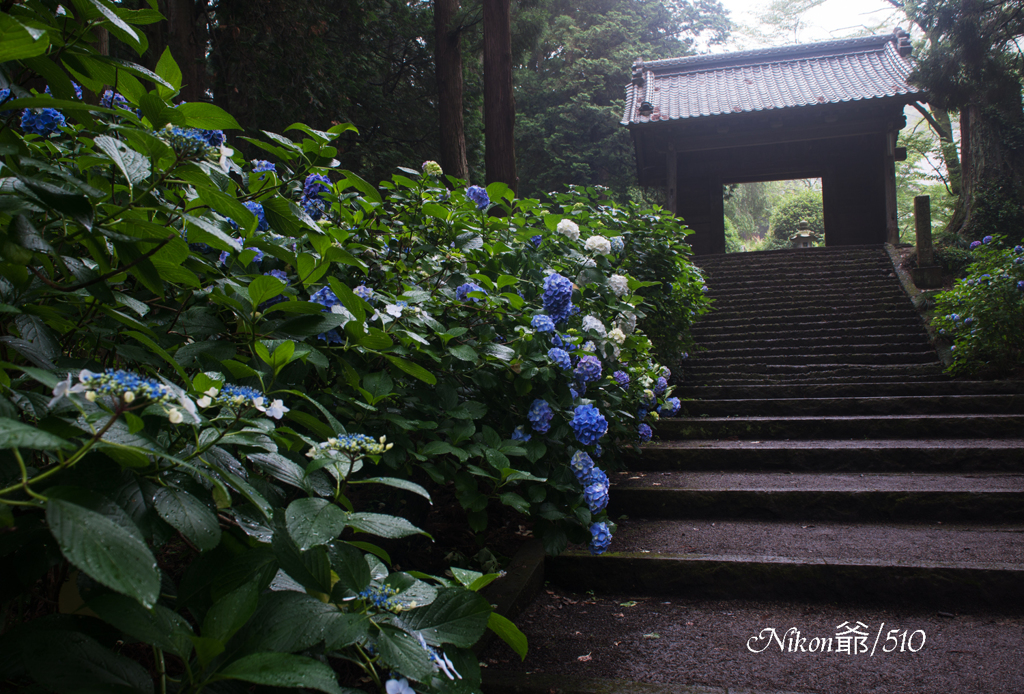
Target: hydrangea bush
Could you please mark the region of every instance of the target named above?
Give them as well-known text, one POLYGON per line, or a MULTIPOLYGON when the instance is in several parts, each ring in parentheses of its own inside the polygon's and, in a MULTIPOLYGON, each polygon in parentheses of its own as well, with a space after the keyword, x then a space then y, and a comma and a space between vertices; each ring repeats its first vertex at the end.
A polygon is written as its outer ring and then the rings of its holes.
POLYGON ((972 262, 968 267, 966 277, 955 280, 953 288, 936 295, 936 316, 932 321, 939 334, 952 342, 952 363, 950 373, 995 376, 1018 374, 1024 365, 1024 247, 1018 245, 1012 248, 1004 247, 1002 238, 987 236, 983 240, 971 242, 972 262))
MULTIPOLYGON (((619 449, 650 439, 652 422, 679 409, 644 324, 683 327, 706 307, 699 275, 680 253, 685 230, 660 210, 604 204, 600 189, 575 189, 548 202, 514 200, 505 185, 465 186, 429 162, 376 187, 337 167, 332 141, 350 125, 319 131, 297 123, 285 133, 244 139, 269 158, 246 163, 224 135, 240 129, 231 116, 209 103, 175 103, 181 73, 166 52, 151 71, 97 54, 87 37, 99 25, 141 54, 146 45, 137 26, 160 16, 104 4, 111 14, 57 16, 34 2, 6 12, 0 110, 0 507, 5 571, 0 586, 10 610, 0 677, 49 689, 83 688, 196 692, 235 680, 251 685, 341 691, 331 663, 355 663, 378 691, 461 692, 479 688, 479 668, 470 648, 489 626, 523 655, 526 639, 475 592, 497 577, 457 568, 447 577, 391 570, 389 554, 374 541, 424 534, 409 519, 379 511, 400 508, 402 498, 452 488, 473 531, 483 531, 496 504, 527 515, 551 553, 574 541, 600 554, 612 540, 607 474, 619 449), (670 262, 644 268, 660 242, 670 262), (40 68, 51 93, 32 91, 40 68)), ((686 331, 663 334, 668 352, 687 340, 686 331)))

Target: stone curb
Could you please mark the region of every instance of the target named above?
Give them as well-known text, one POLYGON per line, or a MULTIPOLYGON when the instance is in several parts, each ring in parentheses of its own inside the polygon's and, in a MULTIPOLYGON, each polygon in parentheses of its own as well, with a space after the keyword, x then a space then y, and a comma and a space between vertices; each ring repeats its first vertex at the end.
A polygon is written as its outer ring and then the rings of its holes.
MULTIPOLYGON (((535 598, 543 586, 544 576, 545 554, 541 540, 534 539, 525 543, 512 558, 505 575, 484 588, 481 592, 497 613, 513 621, 535 598)), ((489 628, 473 648, 478 654, 487 648, 497 637, 489 628)))
POLYGON ((519 673, 485 672, 483 681, 484 691, 488 694, 797 694, 792 692, 753 690, 744 688, 718 687, 678 684, 650 684, 608 679, 583 679, 575 677, 542 673, 527 675, 519 673))
POLYGON ((952 353, 949 345, 945 340, 940 340, 929 322, 925 320, 924 313, 929 310, 934 304, 933 298, 938 290, 922 290, 916 287, 910 274, 900 266, 900 258, 894 245, 886 243, 884 248, 892 261, 896 274, 916 309, 921 312, 923 321, 929 336, 944 366, 948 368, 952 363, 952 353))

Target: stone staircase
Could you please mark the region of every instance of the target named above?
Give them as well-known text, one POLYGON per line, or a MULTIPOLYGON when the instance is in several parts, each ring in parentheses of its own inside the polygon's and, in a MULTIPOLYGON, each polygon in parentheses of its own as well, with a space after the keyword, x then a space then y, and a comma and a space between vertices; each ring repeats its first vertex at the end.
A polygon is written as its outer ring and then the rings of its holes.
MULTIPOLYGON (((682 416, 662 421, 629 472, 614 475, 609 516, 623 519, 608 554, 595 558, 581 549, 547 559, 546 578, 570 591, 636 597, 655 607, 683 601, 782 600, 806 616, 824 604, 844 605, 851 618, 873 607, 914 607, 949 616, 971 609, 1020 611, 1024 576, 1024 383, 956 381, 945 377, 921 319, 901 287, 883 247, 840 249, 816 249, 699 257, 715 308, 696 328, 697 344, 705 349, 688 359, 674 393, 685 400, 682 416)), ((940 691, 939 679, 918 689, 883 685, 870 691, 940 691)), ((692 671, 660 681, 694 682, 692 671)), ((796 675, 781 673, 777 682, 800 683, 796 675)), ((750 614, 775 611, 758 601, 750 614)), ((749 657, 738 644, 737 663, 749 657)))

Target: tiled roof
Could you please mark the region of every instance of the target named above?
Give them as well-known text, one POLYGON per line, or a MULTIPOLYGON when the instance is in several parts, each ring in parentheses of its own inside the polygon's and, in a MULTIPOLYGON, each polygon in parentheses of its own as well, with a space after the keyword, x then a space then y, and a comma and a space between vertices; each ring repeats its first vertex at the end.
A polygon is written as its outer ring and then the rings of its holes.
POLYGON ((633 124, 891 97, 912 97, 922 91, 905 81, 913 68, 909 60, 909 37, 898 28, 891 34, 732 53, 688 57, 635 63, 632 83, 628 86, 623 124, 633 124))

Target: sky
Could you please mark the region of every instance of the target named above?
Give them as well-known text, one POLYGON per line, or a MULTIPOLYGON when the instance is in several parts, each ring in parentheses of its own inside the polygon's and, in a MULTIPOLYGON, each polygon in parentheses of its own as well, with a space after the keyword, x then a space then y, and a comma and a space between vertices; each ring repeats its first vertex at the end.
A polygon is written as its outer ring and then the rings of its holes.
POLYGON ((768 43, 760 42, 743 29, 743 25, 756 26, 758 22, 756 14, 767 8, 768 0, 722 0, 734 23, 734 37, 727 45, 711 47, 711 52, 719 52, 758 48, 768 45, 781 45, 830 40, 866 34, 870 28, 871 33, 888 33, 901 22, 906 25, 905 17, 885 0, 827 0, 820 6, 808 11, 805 15, 796 36, 791 35, 768 43))

